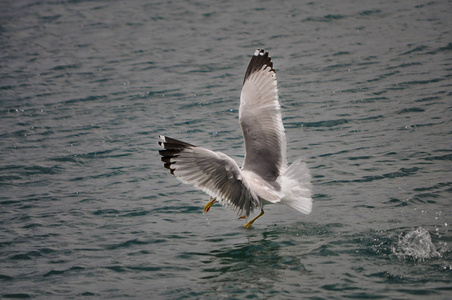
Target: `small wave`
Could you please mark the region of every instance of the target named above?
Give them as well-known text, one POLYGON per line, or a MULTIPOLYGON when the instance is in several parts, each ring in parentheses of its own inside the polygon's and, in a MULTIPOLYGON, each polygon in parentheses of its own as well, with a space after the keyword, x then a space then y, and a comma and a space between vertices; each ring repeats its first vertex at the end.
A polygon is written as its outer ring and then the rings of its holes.
POLYGON ((336 120, 327 120, 315 122, 308 122, 304 123, 304 126, 307 127, 333 127, 341 125, 346 124, 350 121, 346 119, 338 119, 336 120))
POLYGON ((67 272, 76 271, 81 271, 85 269, 84 267, 78 266, 73 266, 68 269, 62 270, 57 270, 53 269, 48 272, 44 274, 43 275, 44 278, 50 276, 58 275, 63 274, 67 272))
POLYGON ((422 52, 428 48, 429 47, 425 45, 421 45, 401 54, 402 55, 413 54, 411 53, 418 52, 422 52))
POLYGON ((375 14, 377 14, 381 13, 381 10, 379 9, 372 9, 370 10, 365 10, 359 13, 359 15, 363 16, 367 16, 375 14))
POLYGON ((396 246, 394 246, 392 250, 395 255, 400 259, 412 259, 418 261, 423 261, 426 259, 442 257, 441 253, 437 251, 435 246, 432 242, 431 237, 429 233, 425 228, 419 227, 418 229, 409 232, 403 235, 403 233, 399 235, 399 240, 396 246))
POLYGON ((8 298, 23 299, 30 298, 32 297, 28 294, 24 293, 16 293, 12 294, 4 294, 2 295, 4 298, 8 298))
POLYGON ((311 21, 318 22, 328 22, 345 18, 345 16, 341 15, 337 15, 329 14, 322 17, 308 17, 302 21, 307 22, 311 21))
POLYGON ((398 114, 402 114, 416 112, 424 112, 425 110, 425 109, 417 107, 414 107, 410 108, 406 108, 396 112, 398 114))

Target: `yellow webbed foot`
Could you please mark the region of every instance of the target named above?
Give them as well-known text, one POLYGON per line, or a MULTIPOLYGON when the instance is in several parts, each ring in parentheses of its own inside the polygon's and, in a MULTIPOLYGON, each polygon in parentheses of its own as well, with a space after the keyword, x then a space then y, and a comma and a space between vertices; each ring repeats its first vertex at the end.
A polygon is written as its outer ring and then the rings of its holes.
POLYGON ((251 228, 252 226, 252 222, 251 221, 247 223, 242 227, 247 228, 251 228))
POLYGON ((263 212, 265 211, 261 210, 260 214, 256 217, 244 225, 244 228, 251 228, 252 224, 265 213, 263 212))
POLYGON ((204 208, 204 212, 207 213, 210 209, 212 205, 216 202, 216 198, 214 198, 210 197, 209 203, 208 201, 204 208))

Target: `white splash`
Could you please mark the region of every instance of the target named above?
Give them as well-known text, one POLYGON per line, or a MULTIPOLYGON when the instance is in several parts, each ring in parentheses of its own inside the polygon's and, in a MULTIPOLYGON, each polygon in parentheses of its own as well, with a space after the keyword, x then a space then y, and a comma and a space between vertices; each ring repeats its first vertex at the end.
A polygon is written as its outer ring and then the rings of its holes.
POLYGON ((419 261, 423 261, 430 258, 441 257, 441 253, 437 251, 435 245, 432 243, 430 234, 425 228, 419 227, 418 229, 409 232, 404 235, 402 234, 399 235, 399 240, 396 246, 392 249, 394 254, 399 258, 404 259, 413 259, 419 261))

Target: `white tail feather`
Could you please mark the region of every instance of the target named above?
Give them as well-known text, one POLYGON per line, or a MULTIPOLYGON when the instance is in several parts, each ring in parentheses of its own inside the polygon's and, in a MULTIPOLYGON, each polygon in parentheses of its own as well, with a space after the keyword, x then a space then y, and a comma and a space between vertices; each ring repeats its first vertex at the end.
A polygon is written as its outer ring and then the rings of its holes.
POLYGON ((305 163, 298 159, 289 166, 286 170, 280 177, 280 181, 282 189, 284 196, 280 202, 291 207, 305 214, 309 214, 312 209, 311 186, 311 177, 308 168, 305 163))

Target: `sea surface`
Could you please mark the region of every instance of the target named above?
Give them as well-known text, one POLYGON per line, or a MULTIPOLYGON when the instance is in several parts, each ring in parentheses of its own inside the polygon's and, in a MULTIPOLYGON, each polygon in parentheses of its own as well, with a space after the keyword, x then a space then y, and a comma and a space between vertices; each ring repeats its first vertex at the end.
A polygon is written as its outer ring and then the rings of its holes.
POLYGON ((114 1, 0 0, 0 298, 44 299, 452 299, 452 2, 447 0, 313 1, 114 1), (228 206, 214 205, 207 215, 202 213, 209 196, 191 186, 182 184, 163 167, 158 152, 158 134, 162 134, 225 153, 242 163, 245 149, 238 117, 240 89, 248 62, 257 47, 269 50, 276 68, 283 121, 286 129, 289 163, 301 157, 311 169, 314 205, 311 215, 303 215, 283 205, 266 205, 265 214, 248 230, 228 206))

